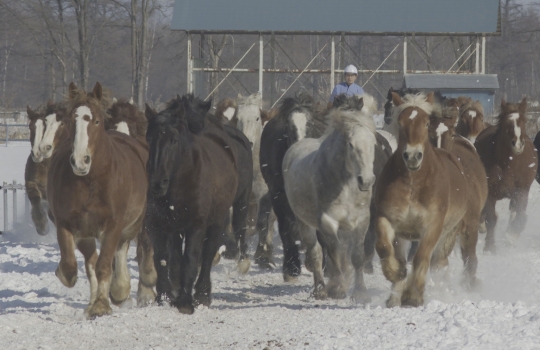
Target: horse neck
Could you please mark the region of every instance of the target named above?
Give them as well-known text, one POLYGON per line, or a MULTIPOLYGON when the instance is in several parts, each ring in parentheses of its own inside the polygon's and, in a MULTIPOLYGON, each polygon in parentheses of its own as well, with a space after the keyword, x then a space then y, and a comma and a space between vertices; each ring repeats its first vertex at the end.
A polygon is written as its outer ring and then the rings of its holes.
POLYGON ((509 157, 513 157, 513 152, 511 148, 511 143, 506 136, 507 134, 502 127, 498 127, 497 131, 494 135, 494 154, 501 164, 505 164, 511 161, 509 157))
POLYGON ((336 178, 344 182, 352 176, 347 168, 348 154, 349 154, 348 147, 348 142, 346 137, 338 131, 334 131, 328 135, 321 144, 319 150, 316 155, 316 163, 318 164, 317 171, 322 178, 326 178, 330 181, 335 181, 336 178))
POLYGON ((98 132, 98 136, 96 139, 96 145, 92 157, 92 164, 89 175, 92 176, 97 176, 108 171, 106 170, 114 160, 112 156, 112 142, 110 138, 105 129, 100 129, 98 132))
POLYGON ((184 130, 185 135, 182 136, 178 145, 179 152, 176 154, 175 161, 176 168, 175 166, 174 172, 178 180, 181 182, 184 177, 194 176, 193 175, 197 168, 197 164, 200 158, 201 153, 201 149, 199 145, 196 141, 197 137, 190 132, 186 130, 184 130))

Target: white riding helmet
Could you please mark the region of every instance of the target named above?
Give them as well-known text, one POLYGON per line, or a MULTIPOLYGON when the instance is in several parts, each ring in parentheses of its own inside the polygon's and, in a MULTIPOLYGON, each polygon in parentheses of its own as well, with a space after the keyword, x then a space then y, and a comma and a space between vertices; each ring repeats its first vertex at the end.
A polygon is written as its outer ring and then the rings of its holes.
POLYGON ((344 72, 345 74, 350 73, 348 74, 353 74, 358 75, 358 73, 357 68, 353 65, 349 65, 345 68, 344 72))

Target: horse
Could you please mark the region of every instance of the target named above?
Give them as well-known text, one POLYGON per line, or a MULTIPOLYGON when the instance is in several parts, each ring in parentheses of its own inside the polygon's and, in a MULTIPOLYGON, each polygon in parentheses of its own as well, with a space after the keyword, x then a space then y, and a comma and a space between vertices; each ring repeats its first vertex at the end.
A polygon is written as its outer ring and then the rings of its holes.
MULTIPOLYGON (((265 125, 261 137, 260 156, 259 154, 261 172, 269 190, 269 194, 273 209, 278 221, 278 229, 283 246, 284 257, 283 264, 283 276, 285 281, 295 281, 301 272, 298 242, 300 238, 296 224, 296 218, 288 202, 284 184, 282 166, 285 153, 292 144, 307 137, 320 137, 324 132, 326 123, 320 114, 320 110, 316 107, 313 98, 306 93, 302 92, 293 97, 285 98, 279 108, 279 113, 265 125)), ((271 253, 273 246, 262 236, 259 241, 267 242, 267 248, 271 253)))
POLYGON ((25 186, 27 195, 32 207, 31 212, 31 216, 38 234, 45 235, 49 232, 48 215, 47 186, 47 178, 50 162, 50 160, 45 158, 39 148, 41 141, 43 138, 47 121, 57 114, 65 113, 65 109, 62 104, 56 104, 49 100, 45 108, 34 111, 29 107, 27 107, 27 113, 30 121, 29 125, 31 146, 31 153, 27 160, 25 170, 25 186))
MULTIPOLYGON (((84 313, 89 318, 112 314, 109 298, 114 304, 120 305, 130 297, 130 278, 127 263, 127 254, 130 241, 141 235, 145 216, 148 182, 146 174, 146 165, 149 148, 131 137, 117 131, 104 129, 106 114, 102 104, 102 87, 98 81, 90 94, 77 89, 74 83, 70 84, 68 107, 71 123, 69 127, 67 142, 63 142, 53 154, 48 178, 47 191, 51 211, 55 221, 61 257, 55 274, 66 287, 73 287, 77 280, 77 263, 74 251, 75 245, 84 256, 86 272, 90 285, 90 302, 84 313), (96 250, 96 240, 100 241, 100 254, 96 250)), ((139 286, 137 299, 139 306, 154 301, 155 295, 152 287, 155 283, 156 276, 151 261, 151 253, 139 257, 139 286)), ((151 243, 146 239, 138 239, 140 245, 151 243)), ((147 254, 152 249, 148 246, 140 251, 147 254)))
POLYGON ((252 176, 251 152, 249 141, 239 130, 222 125, 218 119, 208 113, 212 103, 202 101, 189 95, 172 99, 165 110, 157 113, 147 106, 146 115, 149 121, 147 137, 150 147, 150 156, 147 168, 150 183, 146 224, 148 233, 154 245, 154 263, 158 274, 156 302, 161 305, 167 299, 183 314, 193 314, 195 304, 209 306, 211 302, 211 288, 210 273, 212 262, 225 238, 225 230, 229 216, 229 207, 233 207, 232 225, 239 244, 241 255, 246 253, 245 235, 248 200, 251 192, 252 176), (192 296, 193 286, 196 278, 195 292, 192 296))
POLYGON ((485 129, 486 125, 484 122, 484 112, 483 107, 480 101, 464 100, 462 104, 459 108, 460 116, 456 127, 456 131, 458 134, 467 138, 474 143, 481 131, 485 129))
POLYGON ((363 98, 352 97, 356 105, 349 109, 334 108, 327 116, 330 124, 324 135, 318 139, 308 138, 300 140, 288 149, 283 160, 283 169, 285 188, 289 203, 296 216, 301 238, 307 249, 306 264, 314 273, 314 289, 313 294, 316 299, 335 298, 346 298, 347 284, 344 276, 346 267, 352 262, 355 270, 355 284, 353 298, 363 302, 370 300, 364 281, 363 274, 365 260, 364 249, 364 239, 370 220, 371 189, 375 179, 373 168, 376 140, 374 123, 370 114, 360 112, 363 105, 363 98), (322 250, 318 240, 326 249, 331 260, 328 290, 325 286, 322 268, 322 250))
POLYGON ((393 93, 393 103, 398 109, 398 118, 400 129, 398 150, 391 156, 377 182, 375 193, 376 213, 376 247, 385 277, 392 282, 392 293, 386 303, 388 307, 401 306, 422 306, 427 269, 436 270, 446 265, 456 240, 459 235, 463 261, 465 265, 465 285, 477 286, 475 274, 477 266, 476 245, 478 222, 482 206, 479 200, 472 197, 478 196, 473 183, 468 180, 464 167, 455 156, 443 149, 433 147, 429 139, 429 124, 434 98, 434 93, 413 95, 406 95, 403 99, 397 94, 393 93), (413 259, 412 273, 407 277, 406 259, 404 248, 404 240, 419 240, 419 247, 413 259))
POLYGON ((399 125, 396 114, 397 110, 393 104, 392 93, 397 93, 402 97, 408 94, 416 94, 420 92, 419 90, 415 89, 407 88, 403 88, 398 90, 394 90, 391 86, 387 94, 387 100, 384 105, 384 119, 385 123, 383 127, 383 130, 391 134, 397 139, 399 135, 399 125))
POLYGON ((148 123, 146 118, 144 112, 140 111, 136 106, 124 99, 119 99, 112 104, 107 110, 107 114, 111 117, 105 119, 105 130, 115 130, 131 136, 139 140, 143 143, 146 143, 146 131, 148 123))
POLYGON ((485 167, 488 179, 489 195, 483 212, 482 223, 484 219, 487 232, 484 251, 496 253, 494 232, 497 221, 497 215, 495 209, 496 202, 504 198, 510 198, 510 220, 507 231, 508 237, 511 241, 515 240, 524 229, 527 221, 526 209, 527 209, 529 189, 536 176, 538 157, 533 143, 527 135, 525 127, 527 121, 526 114, 527 101, 525 97, 520 104, 508 103, 503 99, 501 103, 501 111, 496 120, 496 124, 483 130, 476 139, 475 145, 485 167))
MULTIPOLYGON (((239 95, 236 100, 236 110, 232 118, 228 121, 228 125, 232 125, 239 129, 248 139, 251 145, 253 158, 253 176, 252 195, 250 201, 248 221, 250 228, 254 227, 259 239, 254 257, 255 261, 260 267, 274 269, 276 264, 273 261, 273 247, 272 243, 273 237, 273 224, 275 220, 275 216, 272 211, 271 202, 268 192, 268 187, 265 182, 261 172, 259 157, 261 141, 261 136, 263 129, 263 116, 268 120, 268 117, 260 108, 262 102, 260 93, 256 93, 245 97, 239 95)), ((238 250, 235 240, 230 240, 224 255, 234 258, 237 254, 238 250)), ((218 111, 224 108, 222 100, 218 111)))
POLYGON ((236 114, 237 108, 236 100, 230 98, 226 98, 220 101, 216 107, 216 110, 214 114, 221 122, 225 124, 230 122, 236 114))

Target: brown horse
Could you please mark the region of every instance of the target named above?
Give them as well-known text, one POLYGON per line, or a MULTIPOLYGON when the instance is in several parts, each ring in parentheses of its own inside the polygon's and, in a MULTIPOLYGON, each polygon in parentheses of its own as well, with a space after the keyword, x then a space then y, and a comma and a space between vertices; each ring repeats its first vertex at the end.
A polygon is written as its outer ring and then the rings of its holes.
POLYGON ((117 130, 133 137, 139 140, 144 144, 146 144, 146 132, 148 124, 147 120, 143 111, 138 110, 136 106, 124 99, 121 99, 114 102, 111 107, 107 110, 107 114, 111 117, 105 119, 105 130, 117 130))
POLYGON ((486 243, 483 251, 496 252, 494 232, 497 221, 497 215, 495 209, 496 201, 509 197, 511 217, 507 231, 511 240, 515 240, 524 229, 527 221, 526 211, 528 202, 528 195, 531 184, 535 178, 538 161, 534 145, 526 133, 526 97, 518 104, 508 103, 503 99, 501 103, 501 110, 496 124, 484 130, 477 138, 475 144, 487 172, 489 191, 489 195, 483 213, 487 230, 486 243))
POLYGON ((386 303, 390 307, 401 305, 418 306, 423 304, 423 296, 425 285, 425 276, 429 267, 436 269, 446 265, 448 257, 459 234, 463 260, 466 266, 466 284, 474 285, 477 262, 475 248, 476 244, 478 220, 483 203, 478 203, 473 207, 471 192, 476 192, 473 184, 467 179, 466 170, 456 157, 445 150, 433 147, 429 140, 429 117, 432 113, 433 93, 426 95, 406 95, 403 99, 397 94, 393 93, 393 103, 400 109, 398 121, 401 127, 398 148, 386 164, 376 186, 376 229, 377 239, 376 248, 381 260, 383 272, 386 278, 392 282, 392 294, 386 303), (419 240, 419 248, 413 260, 413 269, 407 280, 404 240, 419 240))
POLYGON ((30 107, 27 107, 27 112, 30 123, 29 123, 31 147, 31 153, 27 160, 25 171, 25 185, 27 195, 32 207, 31 216, 38 234, 45 235, 48 233, 49 229, 47 214, 48 210, 47 195, 46 191, 47 185, 47 176, 49 167, 50 159, 45 159, 39 149, 39 146, 44 134, 47 119, 50 115, 54 115, 58 105, 49 101, 46 107, 34 112, 30 107))
POLYGON ((484 112, 483 107, 480 101, 474 101, 470 100, 465 103, 461 105, 459 109, 460 115, 458 123, 456 127, 456 131, 458 134, 467 138, 474 143, 479 134, 485 129, 486 125, 484 122, 484 112))
MULTIPOLYGON (((69 107, 71 119, 68 141, 61 144, 51 159, 47 190, 51 210, 55 219, 61 256, 56 275, 65 286, 73 287, 77 280, 77 263, 74 251, 75 245, 85 258, 85 267, 91 290, 90 302, 85 312, 88 318, 112 313, 109 303, 109 296, 114 304, 122 304, 130 295, 130 278, 127 266, 127 253, 130 241, 141 234, 146 210, 146 199, 148 184, 146 173, 146 163, 148 156, 148 147, 119 131, 106 131, 104 126, 106 116, 101 102, 102 88, 97 82, 91 94, 79 91, 72 83, 69 94, 69 107), (99 257, 96 251, 96 238, 101 242, 99 257)), ((156 296, 152 288, 155 284, 156 274, 152 268, 151 253, 139 258, 140 276, 138 299, 139 304, 150 302, 156 296)), ((150 248, 141 250, 144 254, 150 252, 150 248)), ((150 243, 142 237, 141 244, 150 243)))

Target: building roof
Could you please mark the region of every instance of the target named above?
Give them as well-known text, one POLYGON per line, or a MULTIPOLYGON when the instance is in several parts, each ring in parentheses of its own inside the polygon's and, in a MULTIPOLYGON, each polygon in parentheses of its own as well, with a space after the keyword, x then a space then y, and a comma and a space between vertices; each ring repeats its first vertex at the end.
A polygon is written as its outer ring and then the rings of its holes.
POLYGON ((498 89, 499 87, 498 79, 496 74, 406 74, 404 77, 404 87, 420 89, 478 89, 491 90, 498 89))
POLYGON ((393 34, 398 35, 409 33, 436 35, 441 34, 465 35, 478 34, 496 35, 500 33, 499 0, 320 0, 176 0, 170 29, 187 31, 194 33, 267 33, 274 32, 278 34, 327 34, 331 33, 385 35, 393 34))

